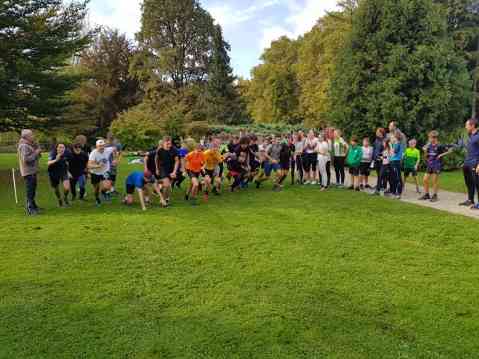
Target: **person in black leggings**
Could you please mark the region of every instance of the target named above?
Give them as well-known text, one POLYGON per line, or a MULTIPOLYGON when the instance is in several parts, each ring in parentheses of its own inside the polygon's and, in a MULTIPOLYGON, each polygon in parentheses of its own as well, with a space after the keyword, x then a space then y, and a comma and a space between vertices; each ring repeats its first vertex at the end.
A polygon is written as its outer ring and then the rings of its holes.
POLYGON ((466 122, 466 128, 469 138, 467 144, 467 151, 463 169, 465 183, 468 190, 468 199, 464 202, 459 204, 462 206, 467 206, 473 208, 471 209, 479 210, 479 142, 479 136, 478 121, 475 119, 471 119, 466 122), (477 192, 478 198, 478 203, 475 203, 475 196, 477 192))
POLYGON ((384 128, 378 128, 376 131, 376 138, 373 144, 373 157, 374 167, 376 171, 377 177, 376 191, 380 192, 379 191, 387 186, 387 177, 383 177, 380 176, 382 164, 381 158, 384 150, 384 146, 385 130, 384 128), (382 183, 380 180, 382 177, 383 179, 382 183))
POLYGON ((345 164, 346 154, 348 147, 347 143, 345 141, 342 137, 342 132, 337 129, 334 132, 334 137, 332 145, 332 149, 334 156, 333 160, 336 177, 336 186, 344 186, 345 180, 345 164))

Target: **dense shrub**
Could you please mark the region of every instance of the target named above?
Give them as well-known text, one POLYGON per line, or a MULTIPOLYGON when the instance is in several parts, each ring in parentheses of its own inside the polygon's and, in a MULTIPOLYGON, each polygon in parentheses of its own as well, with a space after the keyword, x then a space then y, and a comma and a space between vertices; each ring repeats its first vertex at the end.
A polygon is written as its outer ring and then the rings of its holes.
POLYGON ((156 116, 149 106, 141 104, 119 115, 119 117, 112 123, 111 128, 114 135, 125 145, 130 149, 144 149, 155 145, 162 134, 162 129, 157 120, 156 116))

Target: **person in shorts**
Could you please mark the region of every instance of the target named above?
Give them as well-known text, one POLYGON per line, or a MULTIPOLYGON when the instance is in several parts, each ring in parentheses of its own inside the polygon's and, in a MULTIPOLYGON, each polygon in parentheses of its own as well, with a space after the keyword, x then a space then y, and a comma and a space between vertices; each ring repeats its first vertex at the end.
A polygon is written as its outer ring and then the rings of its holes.
POLYGON ((110 159, 110 168, 108 174, 109 181, 111 182, 111 188, 109 193, 113 195, 117 195, 118 193, 115 188, 116 180, 118 173, 118 168, 121 162, 122 154, 123 147, 119 141, 115 138, 111 132, 108 132, 105 148, 106 151, 111 152, 110 159))
POLYGON ((271 177, 272 172, 277 172, 281 170, 280 164, 282 147, 282 144, 278 142, 278 138, 274 136, 271 139, 271 144, 267 146, 266 153, 267 159, 268 161, 265 166, 265 173, 268 178, 271 177))
MULTIPOLYGON (((205 156, 202 150, 202 144, 197 144, 196 148, 185 157, 187 174, 190 179, 190 186, 185 196, 185 200, 191 200, 192 205, 197 205, 197 196, 200 189, 200 183, 201 179, 204 175, 205 156)), ((209 200, 208 199, 208 192, 206 188, 205 195, 205 201, 209 200)))
POLYGON ((317 184, 316 174, 317 170, 318 146, 319 142, 313 130, 310 130, 307 137, 304 142, 304 168, 305 184, 310 184, 314 185, 317 184))
POLYGON ((359 181, 360 171, 360 166, 363 155, 362 154, 361 146, 359 146, 357 136, 352 136, 348 150, 346 158, 346 164, 349 168, 349 172, 351 176, 351 185, 349 188, 353 190, 360 191, 360 185, 359 181))
POLYGON ((220 140, 217 138, 213 138, 211 142, 210 148, 204 152, 204 157, 205 163, 204 167, 205 175, 205 185, 207 186, 206 190, 209 191, 211 190, 215 195, 219 195, 221 191, 221 187, 222 183, 220 175, 220 165, 223 161, 223 157, 219 151, 220 145, 220 140))
POLYGON ((105 141, 101 139, 96 141, 96 148, 90 153, 88 165, 91 177, 91 182, 94 188, 95 201, 97 206, 101 205, 100 193, 105 201, 109 199, 108 194, 111 188, 110 180, 108 180, 108 176, 111 152, 105 150, 105 141))
POLYGON ((374 149, 370 144, 369 138, 365 137, 363 140, 361 151, 362 149, 362 157, 360 167, 360 189, 371 189, 371 186, 369 184, 369 178, 372 164, 373 160, 373 153, 374 149))
POLYGON ((51 186, 54 190, 55 194, 57 198, 59 207, 69 206, 69 202, 68 197, 70 190, 69 172, 66 148, 65 144, 59 143, 50 153, 48 159, 48 172, 51 186), (60 190, 60 183, 63 187, 63 198, 60 191, 60 190))
POLYGON ((269 170, 269 162, 267 154, 267 150, 266 146, 262 143, 261 144, 260 142, 258 151, 257 158, 260 164, 257 174, 254 179, 254 183, 255 183, 257 189, 259 189, 262 183, 268 180, 269 178, 270 177, 266 175, 266 171, 267 167, 269 170))
POLYGON ((177 172, 180 165, 180 161, 177 150, 173 146, 171 137, 167 136, 163 138, 161 147, 158 149, 156 157, 155 175, 159 183, 159 192, 161 204, 164 208, 170 206, 170 201, 172 189, 172 182, 177 176, 177 172))
MULTIPOLYGON (((417 142, 415 139, 411 139, 408 144, 408 148, 405 150, 403 159, 404 177, 404 184, 409 176, 411 176, 414 178, 416 186, 416 191, 419 195, 420 193, 418 173, 418 169, 421 161, 421 154, 417 146, 417 142)), ((404 186, 405 191, 406 186, 404 186)))
POLYGON ((142 210, 146 212, 146 206, 149 202, 149 197, 147 191, 147 184, 151 183, 152 173, 148 171, 147 172, 133 171, 127 178, 125 182, 126 190, 126 196, 122 202, 127 205, 132 205, 134 201, 134 196, 135 190, 138 194, 142 210))
POLYGON ((431 131, 428 136, 430 142, 422 149, 424 149, 427 166, 426 173, 423 180, 425 193, 419 200, 435 202, 439 200, 438 196, 439 186, 439 178, 442 168, 442 158, 453 151, 451 147, 439 143, 438 139, 439 135, 437 131, 431 131), (434 193, 431 197, 430 192, 430 180, 432 180, 432 185, 434 193))
POLYGON ((281 191, 283 188, 283 182, 287 177, 289 173, 291 162, 291 155, 292 155, 290 147, 287 141, 287 139, 283 139, 281 143, 281 148, 279 156, 279 170, 277 173, 275 184, 273 190, 277 191, 281 191))

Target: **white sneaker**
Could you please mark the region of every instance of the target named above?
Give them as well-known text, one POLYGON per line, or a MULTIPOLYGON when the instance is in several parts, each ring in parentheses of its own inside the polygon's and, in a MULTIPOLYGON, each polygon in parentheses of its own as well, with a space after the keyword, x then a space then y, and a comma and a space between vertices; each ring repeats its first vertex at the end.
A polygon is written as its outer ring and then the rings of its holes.
POLYGON ((311 183, 309 181, 305 181, 304 184, 304 185, 308 185, 311 183))
POLYGON ((315 181, 314 181, 310 184, 315 185, 318 183, 315 181))

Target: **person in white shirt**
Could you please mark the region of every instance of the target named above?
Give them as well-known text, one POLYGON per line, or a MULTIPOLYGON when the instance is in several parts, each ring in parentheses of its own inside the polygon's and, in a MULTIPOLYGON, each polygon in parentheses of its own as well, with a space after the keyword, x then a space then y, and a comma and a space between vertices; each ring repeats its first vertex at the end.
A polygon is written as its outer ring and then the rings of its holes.
POLYGON ((317 164, 317 160, 318 146, 319 142, 313 130, 310 130, 306 139, 304 148, 305 158, 304 168, 306 181, 305 184, 317 184, 316 177, 317 164))
POLYGON ((369 178, 372 164, 373 160, 373 148, 370 144, 369 138, 363 138, 362 152, 363 156, 361 161, 360 168, 360 188, 362 189, 366 188, 367 189, 371 189, 369 182, 369 178))
POLYGON ((329 185, 328 180, 330 176, 330 172, 328 169, 330 162, 330 147, 329 142, 325 140, 324 135, 319 135, 318 152, 318 163, 319 175, 321 182, 321 190, 323 191, 327 189, 329 185))
MULTIPOLYGON (((298 181, 299 184, 303 184, 304 178, 303 162, 304 162, 303 156, 305 143, 304 134, 301 130, 297 135, 294 136, 294 154, 293 156, 295 168, 299 176, 298 181)), ((292 168, 292 175, 294 178, 294 168, 292 168)))
POLYGON ((108 193, 111 188, 111 184, 107 177, 108 172, 110 168, 110 158, 112 155, 113 147, 108 150, 105 149, 105 140, 98 140, 96 143, 96 148, 90 154, 89 159, 88 166, 91 176, 91 182, 94 188, 95 197, 97 206, 101 205, 100 192, 101 192, 103 199, 108 200, 108 193))

